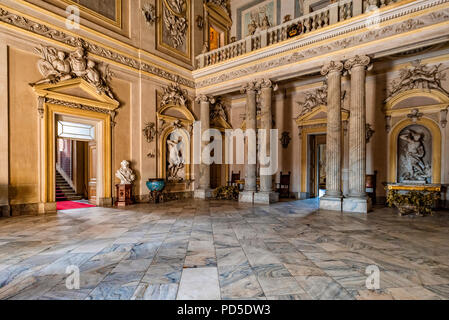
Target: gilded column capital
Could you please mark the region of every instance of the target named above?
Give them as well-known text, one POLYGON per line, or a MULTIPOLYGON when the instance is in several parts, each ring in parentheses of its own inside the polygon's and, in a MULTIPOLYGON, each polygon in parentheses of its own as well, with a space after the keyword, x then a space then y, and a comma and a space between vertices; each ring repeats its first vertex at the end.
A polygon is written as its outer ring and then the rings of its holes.
POLYGON ((206 102, 212 104, 214 104, 216 100, 215 97, 203 94, 201 94, 196 97, 195 101, 199 103, 206 102))
POLYGON ((330 62, 324 65, 321 70, 321 74, 324 76, 326 76, 330 74, 335 72, 342 73, 342 72, 344 68, 343 63, 339 61, 330 61, 330 62))
POLYGON ((363 55, 361 56, 357 55, 345 62, 344 66, 346 70, 350 71, 355 67, 364 67, 367 69, 370 67, 371 63, 371 59, 369 56, 363 55))
POLYGON ((241 89, 241 94, 246 93, 250 91, 256 91, 260 90, 260 85, 258 80, 252 80, 244 85, 241 89))

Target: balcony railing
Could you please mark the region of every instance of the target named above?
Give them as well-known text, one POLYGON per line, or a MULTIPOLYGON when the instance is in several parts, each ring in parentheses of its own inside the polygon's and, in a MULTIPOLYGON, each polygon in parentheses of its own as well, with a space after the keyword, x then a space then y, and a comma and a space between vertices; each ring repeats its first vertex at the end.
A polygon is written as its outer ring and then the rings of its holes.
POLYGON ((288 39, 288 30, 293 26, 301 25, 300 34, 306 34, 346 20, 361 14, 367 10, 371 6, 384 7, 393 3, 401 1, 401 0, 341 0, 326 7, 282 24, 259 32, 253 35, 220 48, 200 55, 196 58, 197 62, 197 68, 201 69, 245 54, 256 50, 276 44, 288 39))

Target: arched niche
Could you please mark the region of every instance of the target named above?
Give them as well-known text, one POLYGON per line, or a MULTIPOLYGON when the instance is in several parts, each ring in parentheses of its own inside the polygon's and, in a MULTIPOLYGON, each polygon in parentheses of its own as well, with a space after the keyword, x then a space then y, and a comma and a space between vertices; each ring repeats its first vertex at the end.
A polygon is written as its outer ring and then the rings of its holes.
POLYGON ((388 99, 385 106, 384 110, 386 118, 386 128, 389 133, 388 144, 389 159, 388 162, 388 181, 391 183, 399 183, 401 179, 398 174, 399 158, 399 140, 402 132, 409 127, 417 126, 421 126, 430 132, 431 138, 431 150, 432 156, 431 164, 432 184, 441 184, 442 148, 442 128, 446 128, 449 103, 449 98, 444 92, 434 89, 411 89, 399 93, 388 99))
POLYGON ((193 125, 196 119, 192 112, 187 107, 174 104, 169 104, 162 107, 157 114, 158 124, 159 122, 158 157, 158 177, 171 182, 191 181, 192 173, 192 166, 193 160, 192 156, 193 152, 193 146, 192 133, 193 125), (169 169, 168 162, 170 154, 170 149, 168 144, 175 135, 182 138, 176 147, 181 148, 182 146, 182 156, 184 160, 184 166, 182 170, 184 174, 179 177, 179 179, 170 176, 168 171, 169 169))
POLYGON ((441 184, 441 146, 442 140, 441 131, 437 123, 430 119, 424 117, 415 121, 411 119, 405 119, 398 123, 390 133, 389 142, 389 155, 390 153, 389 162, 389 181, 395 183, 399 183, 401 179, 399 178, 398 173, 401 171, 398 169, 399 163, 399 154, 400 137, 401 133, 404 133, 407 128, 417 128, 422 127, 430 133, 431 149, 431 184, 441 184))

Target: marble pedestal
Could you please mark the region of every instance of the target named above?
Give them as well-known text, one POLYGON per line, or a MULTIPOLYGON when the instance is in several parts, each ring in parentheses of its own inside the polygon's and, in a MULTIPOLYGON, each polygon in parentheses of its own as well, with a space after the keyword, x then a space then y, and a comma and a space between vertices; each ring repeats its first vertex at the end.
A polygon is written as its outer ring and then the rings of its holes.
POLYGON ((343 199, 339 197, 331 197, 325 196, 320 199, 320 209, 324 210, 339 211, 341 212, 342 210, 343 199))
POLYGON ((239 197, 239 202, 246 203, 254 203, 255 192, 253 191, 242 191, 244 192, 240 192, 239 197))
POLYGON ((254 203, 261 204, 270 204, 279 202, 279 194, 275 192, 259 192, 254 194, 254 203))
POLYGON ((198 189, 194 191, 194 198, 197 199, 205 200, 213 198, 213 190, 211 189, 198 189))
POLYGON ((345 212, 360 213, 367 213, 371 211, 372 211, 372 207, 371 198, 367 197, 360 198, 354 197, 348 197, 343 199, 343 211, 345 212))

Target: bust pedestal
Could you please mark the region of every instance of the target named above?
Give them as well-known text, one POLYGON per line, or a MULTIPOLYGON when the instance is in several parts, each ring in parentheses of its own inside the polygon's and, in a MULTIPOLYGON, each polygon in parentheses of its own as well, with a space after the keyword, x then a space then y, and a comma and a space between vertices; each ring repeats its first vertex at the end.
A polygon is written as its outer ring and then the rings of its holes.
POLYGON ((132 185, 130 184, 117 184, 116 186, 117 196, 117 200, 115 204, 118 207, 123 207, 134 204, 133 203, 132 198, 132 185))

